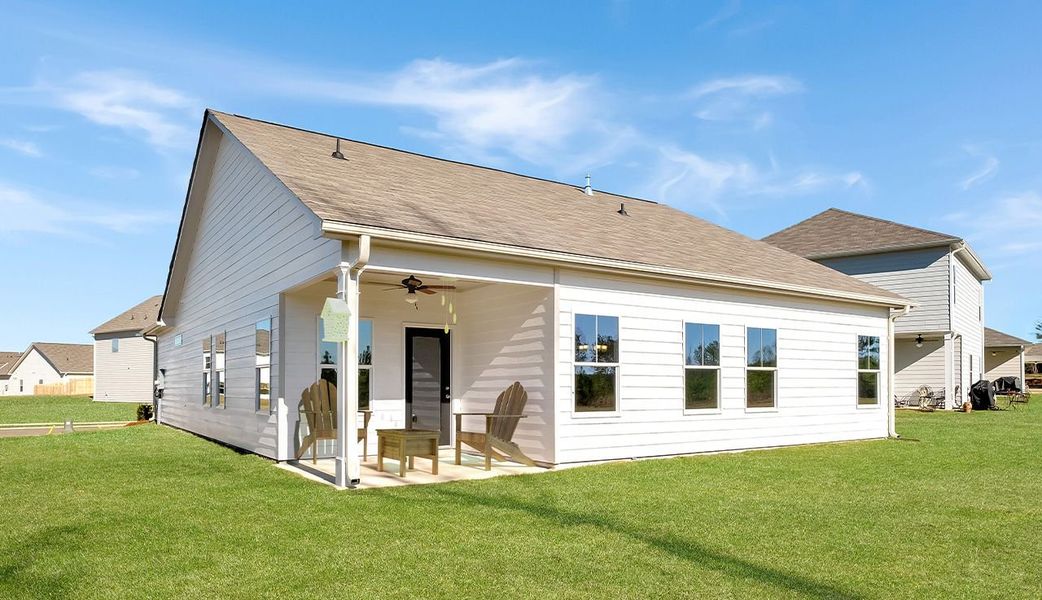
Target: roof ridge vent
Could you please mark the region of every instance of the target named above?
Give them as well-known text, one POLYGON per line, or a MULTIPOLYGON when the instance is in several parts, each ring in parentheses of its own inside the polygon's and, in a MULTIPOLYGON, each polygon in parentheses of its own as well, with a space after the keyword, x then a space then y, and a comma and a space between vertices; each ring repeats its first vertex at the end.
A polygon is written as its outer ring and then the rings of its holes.
POLYGON ((341 139, 337 137, 336 142, 336 146, 334 151, 331 155, 334 159, 346 160, 340 148, 341 139))
POLYGON ((588 173, 585 178, 585 182, 584 193, 589 196, 593 196, 593 189, 591 185, 591 177, 588 173))

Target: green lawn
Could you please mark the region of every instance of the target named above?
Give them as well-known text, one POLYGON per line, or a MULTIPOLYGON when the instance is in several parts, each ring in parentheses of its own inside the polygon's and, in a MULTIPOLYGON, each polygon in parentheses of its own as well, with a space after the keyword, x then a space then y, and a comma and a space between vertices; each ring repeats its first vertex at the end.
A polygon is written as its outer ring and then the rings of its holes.
POLYGON ((50 423, 63 422, 67 417, 77 422, 120 421, 136 421, 137 404, 93 402, 88 396, 13 396, 0 398, 0 424, 33 423, 50 423))
POLYGON ((1042 397, 1027 409, 998 413, 900 413, 898 425, 906 441, 876 441, 607 465, 486 481, 342 493, 273 468, 268 461, 223 448, 178 431, 152 426, 42 438, 0 439, 0 597, 254 597, 367 598, 382 596, 469 598, 807 597, 812 598, 1038 598, 1042 592, 1042 397))

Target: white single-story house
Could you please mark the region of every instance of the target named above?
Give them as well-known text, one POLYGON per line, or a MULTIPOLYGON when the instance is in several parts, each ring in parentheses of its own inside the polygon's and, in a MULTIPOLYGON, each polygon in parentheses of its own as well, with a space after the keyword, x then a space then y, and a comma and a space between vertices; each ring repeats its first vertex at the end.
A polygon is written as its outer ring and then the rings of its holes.
POLYGON ((153 384, 155 377, 155 340, 144 335, 145 331, 155 326, 162 297, 158 295, 147 299, 107 321, 90 332, 94 339, 94 351, 95 401, 151 404, 153 399, 153 384))
POLYGON ((3 395, 33 395, 36 385, 52 384, 81 379, 91 379, 93 375, 93 347, 89 344, 77 344, 34 342, 22 353, 10 368, 8 378, 1 388, 3 395))
POLYGON ((10 373, 18 359, 22 356, 22 352, 9 352, 0 351, 0 396, 8 394, 10 387, 10 373))
MULTIPOLYGON (((904 297, 661 204, 572 185, 407 152, 214 111, 206 111, 156 332, 162 393, 158 421, 281 461, 292 460, 308 425, 300 417, 300 394, 321 377, 335 382, 339 440, 318 442, 322 455, 335 457, 337 485, 349 485, 360 477, 360 447, 354 435, 360 408, 372 410, 371 430, 407 426, 440 430, 442 444, 453 442, 452 413, 490 410, 498 394, 517 380, 529 394, 514 440, 536 462, 547 465, 885 437, 892 433, 892 321, 912 304, 904 297), (324 341, 322 309, 329 298, 341 298, 350 310, 346 319, 347 343, 324 341)), ((485 427, 467 417, 465 429, 485 427)))
POLYGON ((991 279, 991 274, 967 243, 960 237, 832 208, 764 238, 767 242, 856 278, 896 293, 917 303, 908 314, 899 318, 895 325, 895 370, 894 393, 900 398, 915 397, 924 385, 931 390, 939 403, 948 408, 959 408, 966 399, 971 385, 982 378, 984 371, 984 282, 991 279))

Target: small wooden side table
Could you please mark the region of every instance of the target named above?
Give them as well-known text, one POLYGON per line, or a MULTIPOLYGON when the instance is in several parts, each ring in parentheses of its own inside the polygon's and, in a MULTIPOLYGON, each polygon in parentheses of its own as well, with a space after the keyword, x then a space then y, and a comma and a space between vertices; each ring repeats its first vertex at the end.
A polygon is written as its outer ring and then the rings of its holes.
POLYGON ((438 475, 438 445, 440 434, 437 430, 415 429, 377 429, 378 442, 377 467, 382 473, 384 457, 395 459, 399 460, 399 477, 406 477, 406 462, 409 469, 414 469, 414 457, 427 458, 431 460, 431 474, 438 475))

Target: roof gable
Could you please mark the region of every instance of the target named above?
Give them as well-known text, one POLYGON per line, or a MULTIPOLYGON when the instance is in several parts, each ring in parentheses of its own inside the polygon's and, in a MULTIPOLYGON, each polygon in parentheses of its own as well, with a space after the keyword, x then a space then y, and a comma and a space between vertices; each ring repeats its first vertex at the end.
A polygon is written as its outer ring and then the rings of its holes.
POLYGON ((0 352, 0 377, 9 376, 15 365, 22 354, 22 352, 0 352))
POLYGON ((984 332, 984 343, 985 347, 1026 347, 1031 345, 1031 342, 1016 337, 991 328, 985 327, 984 332))
POLYGON ((158 318, 159 309, 162 299, 162 295, 156 295, 145 300, 131 308, 91 330, 91 335, 121 332, 139 333, 155 325, 158 318))
POLYGON ((830 208, 801 222, 763 238, 764 241, 801 256, 813 259, 846 255, 869 254, 918 248, 950 245, 963 241, 959 237, 834 208, 830 208))
POLYGON ((902 297, 667 206, 648 201, 598 191, 590 197, 580 187, 343 139, 340 146, 344 161, 331 157, 336 137, 211 111, 207 113, 248 150, 318 217, 326 221, 536 250, 574 257, 604 259, 695 274, 710 281, 737 281, 778 291, 809 290, 821 295, 893 305, 908 304, 902 297))
POLYGON ((16 363, 10 368, 12 374, 34 350, 61 375, 70 374, 93 374, 93 344, 78 344, 34 342, 21 355, 16 363))

